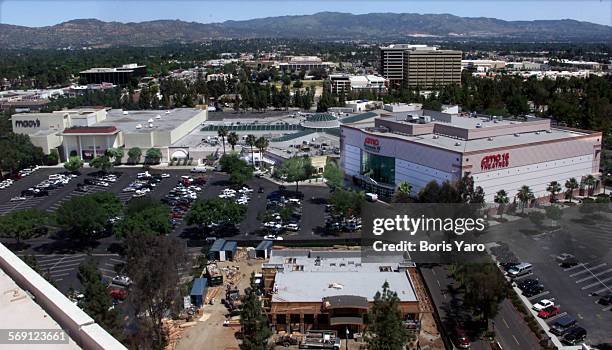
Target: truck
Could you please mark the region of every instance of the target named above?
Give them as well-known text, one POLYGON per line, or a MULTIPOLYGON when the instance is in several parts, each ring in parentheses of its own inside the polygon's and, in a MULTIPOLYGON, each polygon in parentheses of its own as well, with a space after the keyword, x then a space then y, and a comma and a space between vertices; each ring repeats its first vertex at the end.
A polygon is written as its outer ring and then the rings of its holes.
POLYGON ((337 335, 336 331, 322 330, 310 330, 304 335, 302 340, 299 345, 299 349, 323 349, 340 350, 341 346, 341 342, 337 335))

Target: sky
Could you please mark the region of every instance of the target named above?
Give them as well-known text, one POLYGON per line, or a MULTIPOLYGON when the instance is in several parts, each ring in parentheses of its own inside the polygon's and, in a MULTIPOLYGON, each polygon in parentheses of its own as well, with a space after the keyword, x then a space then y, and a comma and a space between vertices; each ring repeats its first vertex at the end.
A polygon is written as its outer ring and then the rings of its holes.
POLYGON ((457 0, 453 1, 439 0, 341 0, 274 0, 270 1, 250 0, 227 0, 223 1, 205 0, 193 0, 189 1, 177 0, 151 0, 147 1, 135 0, 66 0, 62 1, 48 0, 0 0, 0 23, 37 27, 52 25, 73 19, 94 18, 106 21, 133 22, 161 19, 176 19, 207 23, 285 15, 296 15, 311 14, 323 11, 347 12, 357 14, 376 12, 415 13, 447 13, 467 17, 490 17, 508 20, 561 19, 567 18, 607 25, 612 25, 612 0, 457 0))

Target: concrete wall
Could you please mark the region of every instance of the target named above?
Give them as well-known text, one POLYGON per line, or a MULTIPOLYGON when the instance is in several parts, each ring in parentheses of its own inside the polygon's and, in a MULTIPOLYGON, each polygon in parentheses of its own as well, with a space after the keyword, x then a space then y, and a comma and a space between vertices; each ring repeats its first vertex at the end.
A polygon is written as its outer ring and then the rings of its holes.
POLYGON ((54 134, 49 135, 35 136, 30 136, 30 139, 33 145, 42 148, 44 154, 50 154, 51 150, 59 147, 62 143, 62 136, 58 136, 54 134))
POLYGON ((22 114, 15 114, 11 117, 13 132, 17 133, 30 135, 42 130, 43 131, 52 130, 63 131, 65 128, 70 126, 69 122, 69 118, 67 114, 53 113, 26 113, 22 114), (18 126, 18 121, 23 122, 33 122, 35 126, 29 127, 18 126))

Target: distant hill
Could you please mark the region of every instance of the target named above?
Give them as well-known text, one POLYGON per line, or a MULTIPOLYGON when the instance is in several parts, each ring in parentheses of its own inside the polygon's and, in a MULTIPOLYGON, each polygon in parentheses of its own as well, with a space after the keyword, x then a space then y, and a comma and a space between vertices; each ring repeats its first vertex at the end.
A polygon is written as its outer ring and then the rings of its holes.
POLYGON ((221 23, 206 24, 176 20, 162 20, 133 23, 105 22, 94 19, 78 19, 47 27, 29 27, 0 24, 0 46, 12 48, 46 48, 94 46, 153 46, 166 43, 185 42, 199 42, 209 39, 268 37, 277 38, 305 38, 325 40, 353 40, 357 39, 402 40, 419 37, 445 39, 524 41, 576 41, 607 42, 612 41, 612 27, 573 20, 506 21, 492 18, 472 18, 443 14, 409 14, 377 13, 358 15, 333 12, 323 12, 311 15, 271 17, 241 21, 228 21, 221 23))

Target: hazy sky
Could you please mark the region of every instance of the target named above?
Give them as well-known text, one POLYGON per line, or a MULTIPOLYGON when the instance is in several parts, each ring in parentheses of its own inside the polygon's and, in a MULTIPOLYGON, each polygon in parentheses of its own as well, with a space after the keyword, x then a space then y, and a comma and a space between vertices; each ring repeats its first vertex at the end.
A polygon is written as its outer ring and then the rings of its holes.
POLYGON ((393 1, 381 0, 346 0, 342 1, 332 0, 285 1, 233 0, 220 1, 198 0, 187 1, 155 0, 144 1, 138 0, 66 0, 62 1, 48 0, 0 0, 0 23, 4 23, 31 26, 46 26, 77 18, 95 18, 106 21, 135 22, 158 19, 178 19, 205 23, 283 15, 311 14, 322 11, 337 11, 358 14, 374 12, 417 13, 448 13, 461 16, 474 17, 491 17, 509 20, 560 19, 568 18, 608 25, 612 25, 612 0, 457 0, 453 1, 437 0, 397 0, 393 1))

